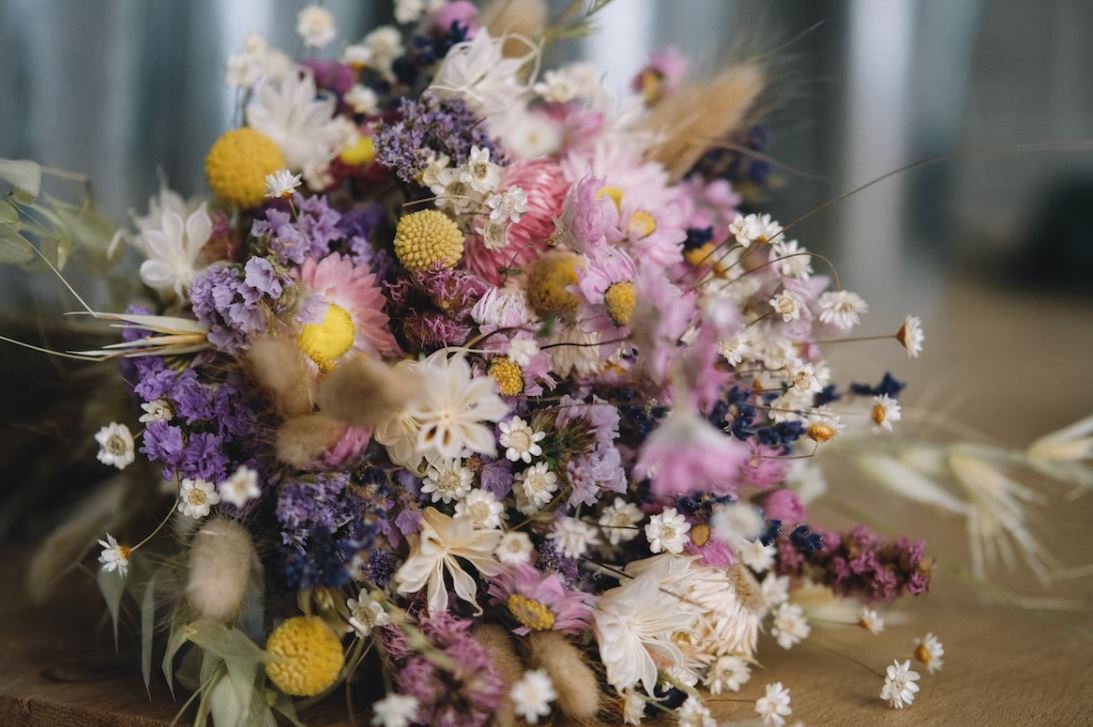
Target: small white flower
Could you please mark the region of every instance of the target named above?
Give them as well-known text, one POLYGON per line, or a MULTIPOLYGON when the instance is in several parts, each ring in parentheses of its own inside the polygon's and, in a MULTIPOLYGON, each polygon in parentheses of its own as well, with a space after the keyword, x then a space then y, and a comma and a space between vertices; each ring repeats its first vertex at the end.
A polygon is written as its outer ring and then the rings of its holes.
POLYGON ((649 542, 651 551, 656 554, 664 551, 675 554, 681 553, 687 541, 690 527, 683 515, 678 513, 675 508, 667 508, 661 513, 651 516, 650 521, 645 527, 644 531, 649 542))
POLYGON ((361 589, 357 599, 350 598, 346 602, 349 613, 348 624, 361 638, 368 636, 374 627, 381 627, 390 623, 389 617, 381 603, 372 597, 367 590, 361 589))
POLYGON ((495 529, 501 527, 501 516, 504 510, 503 504, 499 502, 494 494, 487 490, 473 489, 462 499, 455 503, 455 518, 469 518, 476 529, 495 529))
POLYGON ((519 222, 522 216, 527 210, 527 194, 520 186, 511 186, 502 193, 491 195, 487 200, 487 205, 490 209, 489 219, 494 222, 500 222, 507 221, 513 223, 519 222))
POLYGON ((595 527, 576 518, 562 517, 555 521, 552 530, 546 537, 555 542, 556 546, 560 549, 563 555, 569 558, 578 558, 584 555, 591 546, 601 544, 595 527))
POLYGON ((253 87, 263 75, 264 65, 261 56, 253 53, 245 52, 230 54, 226 63, 224 82, 228 87, 246 89, 253 87))
POLYGON ((735 238, 738 244, 746 248, 758 238, 760 229, 756 215, 750 214, 745 216, 738 213, 729 227, 729 231, 735 238))
POLYGON ((767 528, 766 520, 755 506, 744 502, 738 502, 719 506, 712 513, 709 523, 713 535, 723 542, 734 545, 744 540, 751 540, 757 538, 765 532, 767 528))
POLYGON ((534 92, 548 102, 555 103, 566 103, 577 97, 580 91, 576 78, 565 69, 547 70, 542 76, 543 80, 537 83, 533 87, 534 92))
POLYGON ((726 690, 737 692, 750 680, 750 669, 748 663, 740 657, 730 655, 726 655, 719 658, 708 668, 705 679, 705 684, 712 694, 717 695, 726 690))
POLYGON ((490 161, 490 149, 472 145, 469 157, 466 163, 460 167, 460 179, 469 187, 480 194, 489 194, 497 188, 501 181, 501 170, 500 166, 490 161))
POLYGON ((550 713, 550 703, 556 699, 558 695, 551 680, 545 671, 541 669, 527 671, 512 687, 509 694, 514 706, 516 714, 522 717, 530 724, 536 724, 540 717, 547 717, 550 713))
POLYGON ((218 504, 221 498, 213 484, 203 479, 192 479, 186 478, 181 481, 178 506, 178 510, 186 516, 196 519, 200 519, 208 515, 212 506, 218 504))
POLYGON ((870 417, 878 430, 893 431, 893 422, 901 421, 902 416, 901 409, 898 401, 885 394, 873 398, 873 403, 870 413, 870 417))
POLYGON ((292 174, 288 169, 282 169, 265 176, 266 194, 266 198, 287 198, 292 196, 295 191, 301 184, 301 176, 292 174))
POLYGON ((98 560, 102 565, 102 569, 107 572, 117 571, 121 577, 126 577, 131 549, 118 543, 113 536, 107 533, 105 541, 99 539, 98 543, 103 549, 99 556, 98 560))
POLYGON ((788 373, 788 382, 791 388, 802 394, 819 393, 823 388, 823 381, 811 362, 798 361, 791 364, 788 373))
POLYGON ((336 26, 334 18, 330 11, 319 5, 312 4, 306 7, 298 13, 296 30, 306 46, 310 47, 319 48, 326 46, 336 37, 336 26))
POLYGON ((765 545, 760 540, 743 540, 736 543, 736 552, 741 562, 746 566, 757 573, 763 573, 773 567, 775 558, 775 549, 773 544, 765 545))
POLYGON ((768 727, 782 727, 785 723, 785 717, 793 713, 790 704, 790 694, 788 689, 783 686, 781 682, 776 682, 765 686, 765 695, 756 701, 755 708, 756 712, 768 727))
POLYGON ((765 609, 771 609, 783 603, 788 599, 789 583, 789 576, 777 576, 773 572, 768 574, 761 584, 761 594, 763 597, 765 609))
POLYGON ((819 310, 819 318, 822 323, 829 324, 846 331, 860 323, 860 315, 868 312, 868 305, 862 297, 855 293, 847 291, 840 290, 827 292, 821 295, 817 303, 819 310))
POLYGON ((516 338, 511 341, 506 356, 521 367, 527 366, 535 356, 539 354, 540 350, 536 340, 529 338, 516 338))
POLYGON ((139 418, 140 423, 148 423, 156 421, 170 421, 173 416, 173 412, 168 401, 162 398, 149 402, 141 403, 141 407, 144 412, 139 418))
POLYGON ((423 0, 395 0, 394 16, 396 21, 401 24, 408 24, 418 21, 425 10, 425 4, 423 0))
POLYGON ((126 425, 112 422, 99 430, 94 436, 100 447, 97 458, 102 463, 122 470, 135 460, 135 450, 133 437, 126 425))
POLYGON ((461 461, 457 459, 449 460, 441 459, 430 463, 427 469, 421 490, 422 494, 432 494, 431 501, 448 503, 463 498, 469 491, 474 476, 472 471, 462 465, 461 461))
POLYGON ((392 64, 394 60, 403 55, 404 51, 401 34, 394 26, 382 26, 368 34, 364 40, 364 47, 368 49, 369 58, 367 63, 385 75, 388 79, 393 78, 392 69, 392 64))
POLYGON ((538 511, 551 502, 554 494, 559 488, 557 475, 549 470, 548 464, 544 462, 538 462, 515 476, 515 482, 518 498, 518 507, 526 514, 531 514, 538 511))
POLYGON ((783 291, 770 299, 769 303, 777 314, 781 316, 783 321, 787 323, 794 321, 800 318, 804 307, 803 301, 796 295, 788 291, 783 291))
POLYGON ((411 696, 392 693, 372 705, 373 716, 370 723, 376 727, 409 727, 415 720, 418 707, 418 700, 411 696))
POLYGON ((780 275, 807 281, 812 275, 811 257, 807 252, 804 247, 800 246, 796 240, 787 241, 780 239, 771 246, 772 258, 777 261, 774 266, 780 275))
POLYGON ((901 709, 912 704, 920 687, 915 683, 921 676, 910 669, 910 660, 906 660, 901 664, 898 660, 894 660, 893 664, 887 667, 886 674, 880 697, 888 702, 890 707, 897 709, 901 709))
POLYGON ((717 727, 717 723, 707 707, 695 696, 690 694, 682 706, 677 712, 678 724, 682 727, 717 727))
POLYGON ((722 340, 719 345, 719 351, 726 359, 731 366, 738 366, 744 358, 750 355, 751 351, 747 337, 741 334, 736 334, 728 338, 722 340))
POLYGON ((611 505, 603 509, 598 521, 610 544, 615 545, 630 541, 637 537, 640 531, 637 525, 644 518, 644 514, 633 502, 628 502, 620 497, 616 497, 611 505))
POLYGON ((647 701, 637 689, 627 689, 622 692, 623 700, 623 716, 625 724, 630 725, 640 725, 643 719, 645 710, 647 705, 647 701))
POLYGON ((225 502, 241 508, 252 499, 258 498, 261 494, 258 482, 258 476, 255 471, 245 466, 241 466, 230 477, 220 483, 219 488, 220 499, 225 502))
POLYGON ((927 633, 925 637, 915 639, 916 648, 914 652, 915 659, 926 666, 928 673, 932 674, 936 671, 940 671, 943 666, 943 661, 944 649, 942 643, 931 633, 927 633))
POLYGON ((499 425, 500 434, 499 439, 500 444, 506 448, 506 458, 514 462, 520 460, 526 463, 530 463, 533 457, 542 456, 542 449, 539 443, 546 437, 546 432, 536 431, 520 417, 514 417, 499 425))
POLYGON ((162 229, 146 230, 143 236, 147 258, 140 266, 140 277, 143 283, 161 293, 172 292, 181 298, 184 289, 189 287, 195 272, 195 266, 202 249, 212 233, 212 222, 206 210, 207 205, 203 204, 186 218, 184 223, 181 216, 173 212, 164 213, 162 220, 162 229))
POLYGON ((798 604, 782 603, 775 609, 773 619, 771 632, 781 647, 787 650, 810 635, 810 627, 803 615, 803 610, 798 604))
POLYGON ((530 563, 534 549, 532 542, 526 533, 514 531, 510 531, 503 535, 495 551, 495 557, 504 564, 514 565, 530 563))
POLYGON ((443 167, 434 172, 434 181, 430 186, 430 191, 437 197, 436 202, 438 209, 449 212, 453 215, 458 216, 468 213, 479 201, 478 195, 464 182, 460 168, 443 167))
POLYGON ((884 619, 874 610, 863 607, 859 613, 858 625, 873 634, 878 634, 884 630, 884 619))
POLYGON ((340 58, 341 63, 358 69, 367 66, 372 62, 373 56, 372 50, 365 44, 359 43, 357 44, 350 44, 345 47, 340 58))
POLYGON ((344 95, 343 100, 352 108, 355 113, 362 114, 373 115, 377 113, 379 109, 379 100, 377 95, 374 90, 361 84, 356 84, 344 95))
POLYGON ((907 316, 897 333, 896 338, 904 347, 911 358, 917 358, 923 349, 924 335, 920 319, 915 316, 907 316))

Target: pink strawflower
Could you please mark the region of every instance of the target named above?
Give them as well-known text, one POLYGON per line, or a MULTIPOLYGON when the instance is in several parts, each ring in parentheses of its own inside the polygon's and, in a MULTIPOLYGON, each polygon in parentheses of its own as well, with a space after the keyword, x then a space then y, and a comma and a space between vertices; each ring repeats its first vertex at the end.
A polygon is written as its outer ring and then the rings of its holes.
POLYGON ((334 253, 317 262, 309 257, 304 261, 299 272, 300 281, 312 293, 312 298, 304 304, 320 321, 326 312, 326 305, 336 305, 349 314, 354 326, 353 350, 364 352, 386 354, 397 352, 397 346, 388 328, 389 319, 384 310, 385 300, 376 282, 376 277, 367 266, 355 266, 349 258, 334 253))
POLYGON ((757 503, 766 513, 768 519, 776 519, 787 525, 801 522, 804 517, 804 507, 796 493, 788 489, 783 488, 768 492, 758 498, 757 503))
POLYGON ((663 382, 666 376, 669 363, 678 351, 680 338, 691 324, 695 311, 694 293, 683 291, 669 281, 660 268, 642 263, 638 270, 636 302, 631 321, 632 341, 640 353, 640 362, 648 375, 656 382, 663 382))
POLYGON ((523 636, 534 630, 551 630, 575 632, 588 628, 592 613, 591 600, 587 594, 569 589, 557 574, 545 574, 528 564, 519 564, 507 568, 490 580, 489 594, 496 603, 509 609, 510 613, 521 625, 513 630, 516 634, 523 636))
POLYGON ((722 568, 733 565, 736 561, 735 555, 725 542, 715 537, 709 537, 703 545, 699 546, 694 543, 693 539, 689 539, 684 545, 684 552, 690 555, 696 555, 700 556, 698 563, 705 566, 722 568))
POLYGON ((517 185, 527 193, 526 211, 518 222, 511 224, 507 230, 507 244, 499 250, 490 250, 478 234, 469 235, 465 245, 465 256, 468 269, 493 285, 500 286, 504 280, 504 270, 513 268, 524 269, 540 256, 555 228, 554 220, 561 212, 569 186, 559 165, 550 159, 542 158, 528 161, 518 160, 506 168, 501 185, 502 190, 517 185))
POLYGON ((740 465, 738 476, 739 480, 749 485, 765 488, 783 481, 788 474, 792 462, 783 458, 781 449, 758 444, 753 438, 745 441, 748 456, 744 457, 740 465))
POLYGON ((562 240, 570 247, 579 252, 587 252, 590 248, 599 244, 604 240, 617 241, 624 238, 619 229, 619 211, 614 202, 608 195, 601 193, 606 184, 603 178, 585 177, 574 185, 567 196, 562 212, 557 224, 562 240))
POLYGON ((643 444, 639 452, 634 472, 641 477, 649 477, 652 481, 652 492, 658 498, 664 499, 699 492, 708 492, 720 495, 735 495, 741 465, 747 456, 747 447, 742 443, 719 431, 686 405, 676 405, 668 416, 643 444))
POLYGON ((317 465, 323 469, 335 469, 354 465, 367 447, 371 440, 371 429, 356 427, 347 427, 347 429, 333 446, 319 458, 317 465))

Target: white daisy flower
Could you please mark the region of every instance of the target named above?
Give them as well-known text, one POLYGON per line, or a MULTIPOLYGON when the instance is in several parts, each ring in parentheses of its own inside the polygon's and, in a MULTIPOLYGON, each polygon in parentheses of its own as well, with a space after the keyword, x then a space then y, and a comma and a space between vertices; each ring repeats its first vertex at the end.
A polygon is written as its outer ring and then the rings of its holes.
POLYGON ((534 339, 528 338, 516 338, 511 341, 506 356, 521 367, 527 366, 530 362, 540 351, 538 344, 534 339))
POLYGON ((259 81, 263 74, 264 66, 261 56, 247 52, 230 54, 226 63, 224 81, 226 86, 233 88, 249 89, 259 81))
POLYGON ((500 445, 506 447, 506 459, 514 462, 520 460, 526 463, 530 463, 533 457, 542 456, 542 449, 539 443, 546 437, 546 432, 536 431, 519 416, 499 424, 500 433, 499 438, 500 445))
POLYGON ((102 570, 109 572, 117 571, 121 577, 126 577, 131 549, 118 543, 113 536, 107 533, 106 540, 99 540, 98 544, 103 548, 98 560, 102 565, 102 570))
POLYGON ((716 507, 710 518, 709 522, 713 535, 723 542, 733 545, 745 540, 752 540, 764 534, 767 528, 766 520, 755 506, 744 502, 737 502, 716 507))
POLYGON ((408 727, 415 722, 419 704, 417 699, 412 696, 392 693, 372 705, 372 715, 371 724, 375 727, 408 727))
POLYGON ((181 481, 178 506, 178 510, 186 516, 196 519, 205 518, 210 512, 211 507, 219 503, 221 498, 213 484, 203 479, 192 479, 186 478, 181 481))
POLYGON ((395 60, 404 54, 404 49, 401 33, 394 26, 381 26, 368 34, 364 39, 363 45, 368 51, 369 58, 367 64, 379 71, 389 80, 393 78, 392 65, 395 60))
POLYGON ((616 545, 633 540, 641 531, 636 525, 644 518, 644 514, 633 502, 628 502, 620 497, 616 497, 611 505, 603 509, 598 521, 610 544, 616 545))
POLYGON ((651 516, 650 522, 643 528, 653 553, 667 552, 675 554, 681 553, 687 541, 690 527, 683 515, 678 513, 675 508, 667 508, 661 513, 651 516))
POLYGON ((296 31, 307 47, 320 48, 329 44, 336 36, 336 26, 334 18, 330 11, 317 4, 313 4, 304 8, 298 13, 296 31))
POLYGON ((170 421, 173 417, 173 412, 168 401, 162 398, 149 402, 141 403, 141 408, 145 413, 139 417, 139 422, 144 423, 149 423, 155 421, 170 421))
POLYGON ((526 514, 531 514, 538 511, 551 502, 554 494, 559 488, 557 475, 549 469, 548 463, 538 462, 515 476, 514 487, 517 491, 519 508, 526 514))
POLYGON ((862 297, 855 293, 847 291, 840 290, 826 292, 818 298, 819 319, 822 323, 829 324, 846 331, 860 323, 860 315, 868 312, 868 305, 862 297))
POLYGON ((435 203, 438 209, 448 212, 455 216, 459 216, 470 213, 480 203, 480 197, 466 183, 463 179, 459 168, 444 167, 436 170, 433 182, 430 186, 430 190, 437 199, 435 203))
POLYGON ((885 394, 873 398, 873 403, 870 413, 870 417, 878 430, 893 431, 893 422, 900 421, 902 417, 901 408, 897 400, 885 394))
POLYGON ((812 276, 812 268, 811 257, 804 248, 795 240, 788 240, 780 239, 771 246, 772 257, 777 261, 774 267, 781 276, 807 280, 812 276))
POLYGON ((512 687, 509 694, 517 715, 524 718, 529 724, 536 724, 540 717, 547 717, 551 712, 550 703, 557 699, 558 695, 551 680, 545 671, 541 669, 527 671, 512 687))
POLYGON ((493 492, 481 489, 473 489, 455 504, 455 518, 469 518, 476 529, 496 529, 501 527, 502 522, 501 517, 504 510, 504 505, 498 501, 493 492))
POLYGON ((480 194, 488 194, 496 190, 501 181, 501 166, 490 161, 490 149, 472 145, 467 162, 460 167, 460 177, 464 184, 480 194))
POLYGON ((778 315, 780 315, 783 321, 787 323, 794 321, 800 318, 804 309, 804 302, 796 295, 788 291, 783 291, 770 299, 769 303, 778 315))
POLYGON ((373 115, 377 113, 379 109, 379 100, 377 95, 374 90, 361 84, 356 84, 343 96, 343 100, 352 108, 354 112, 360 114, 373 115))
POLYGON ((733 235, 739 245, 746 248, 758 239, 761 231, 757 216, 753 214, 746 215, 742 215, 738 213, 732 222, 729 226, 729 233, 733 235))
POLYGON ((817 372, 813 363, 801 361, 792 363, 789 369, 787 383, 800 394, 821 393, 824 384, 821 376, 823 372, 817 372))
POLYGON ((522 532, 510 531, 503 535, 495 551, 495 555, 500 562, 511 565, 526 564, 531 562, 534 547, 528 535, 522 532))
POLYGON ((282 169, 265 176, 266 194, 266 198, 290 198, 301 183, 301 177, 298 175, 293 175, 288 169, 282 169))
POLYGON ((927 633, 925 637, 915 639, 916 648, 914 652, 915 659, 926 666, 928 673, 932 674, 936 671, 940 671, 943 666, 943 661, 944 649, 942 643, 931 633, 927 633))
POLYGON ((887 667, 885 678, 880 697, 888 702, 890 707, 896 709, 901 709, 912 704, 916 694, 919 690, 919 686, 915 683, 921 676, 910 669, 910 660, 906 660, 901 664, 898 660, 894 660, 893 664, 887 667))
POLYGON ((390 623, 389 617, 381 603, 372 597, 367 590, 362 589, 356 599, 350 598, 346 602, 349 613, 348 626, 359 636, 363 638, 369 635, 373 628, 385 626, 390 623))
POLYGON ((694 695, 690 695, 678 710, 676 715, 680 727, 717 727, 717 723, 710 712, 707 706, 694 695))
POLYGON ((335 120, 336 100, 333 95, 319 92, 311 72, 304 70, 298 70, 276 80, 267 79, 259 83, 246 110, 247 124, 274 141, 284 154, 286 165, 289 169, 314 174, 325 166, 340 151, 344 138, 343 126, 335 120))
POLYGON ((884 630, 885 623, 883 618, 874 610, 863 607, 859 613, 858 625, 873 634, 878 634, 884 630))
POLYGON ((765 577, 760 586, 765 608, 769 610, 783 603, 788 599, 789 585, 789 576, 778 576, 771 572, 765 577))
POLYGON ((113 422, 99 429, 95 435, 95 439, 100 447, 97 457, 99 461, 106 465, 113 466, 121 471, 135 460, 135 449, 133 437, 126 425, 113 422))
POLYGON ((782 603, 774 611, 771 633, 782 648, 787 650, 806 638, 810 633, 810 627, 803 614, 803 610, 798 604, 782 603))
POLYGON ((750 680, 750 667, 745 660, 737 656, 727 655, 720 657, 710 665, 707 671, 704 683, 713 695, 717 695, 726 690, 737 692, 750 680))
POLYGON ((408 24, 418 21, 425 10, 425 5, 424 0, 395 0, 394 17, 399 24, 408 24))
POLYGON ((240 466, 230 477, 220 483, 219 488, 219 494, 222 501, 241 508, 245 506, 247 502, 260 496, 261 492, 258 482, 257 472, 245 466, 240 466))
POLYGON ((756 701, 755 710, 767 727, 782 727, 785 723, 785 717, 793 713, 790 704, 790 691, 783 686, 781 682, 776 682, 765 686, 765 695, 756 701))
POLYGON ((910 358, 917 358, 923 349, 924 335, 920 319, 915 316, 907 316, 897 333, 895 338, 904 346, 910 358))
POLYGON ((514 224, 520 221, 522 216, 527 210, 527 193, 518 186, 511 186, 502 193, 490 195, 485 204, 490 208, 489 219, 494 222, 510 222, 514 224))
POLYGON ((469 492, 474 476, 473 472, 462 465, 459 459, 452 460, 437 460, 429 464, 426 473, 421 490, 422 494, 431 494, 431 501, 448 503, 462 498, 469 492))
POLYGON ((584 555, 591 546, 601 544, 595 527, 576 518, 563 517, 556 520, 547 538, 553 541, 561 551, 563 555, 569 558, 578 558, 584 555))
POLYGON ((751 354, 748 338, 744 335, 739 333, 722 340, 719 345, 719 351, 726 359, 731 366, 737 366, 747 357, 751 354))
POLYGON ((756 573, 763 573, 773 568, 775 557, 775 549, 773 544, 765 545, 760 540, 743 540, 737 542, 735 546, 736 553, 742 563, 756 573))

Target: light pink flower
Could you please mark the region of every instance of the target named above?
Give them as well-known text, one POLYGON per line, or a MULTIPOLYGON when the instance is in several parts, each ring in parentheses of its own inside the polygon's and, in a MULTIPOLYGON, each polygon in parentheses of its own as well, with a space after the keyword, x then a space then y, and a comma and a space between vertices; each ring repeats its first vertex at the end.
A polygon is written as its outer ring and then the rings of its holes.
MULTIPOLYGON (((528 564, 519 564, 504 569, 490 579, 489 594, 497 604, 508 607, 518 621, 524 624, 519 613, 519 600, 533 601, 548 611, 553 620, 549 627, 535 630, 553 630, 575 632, 588 628, 592 613, 590 596, 582 592, 568 589, 557 574, 544 574, 528 564), (512 595, 521 597, 510 602, 512 595)), ((526 624, 512 630, 518 635, 525 636, 532 630, 526 624)))
POLYGON ((317 262, 310 258, 304 261, 299 273, 300 280, 313 296, 304 304, 308 310, 317 311, 320 307, 325 315, 326 308, 322 304, 335 305, 343 309, 352 318, 354 329, 353 350, 384 354, 397 352, 397 346, 388 328, 389 317, 383 311, 385 300, 376 283, 375 275, 365 266, 355 266, 349 258, 334 253, 317 262))
POLYGON ((558 228, 565 243, 574 250, 584 253, 604 240, 617 241, 623 237, 619 229, 619 212, 613 200, 605 194, 599 193, 607 183, 603 178, 585 177, 574 185, 567 196, 562 213, 558 220, 558 228))
POLYGON ((734 495, 737 489, 740 466, 747 456, 747 449, 744 444, 719 431, 687 406, 676 406, 665 420, 649 437, 641 447, 634 472, 641 477, 649 477, 652 481, 652 493, 659 498, 670 498, 698 492, 710 492, 720 495, 734 495))
MULTIPOLYGON (((605 296, 614 284, 627 283, 634 287, 638 268, 628 254, 605 244, 599 244, 587 254, 587 264, 577 270, 577 283, 575 292, 583 303, 578 318, 584 331, 609 333, 615 336, 626 333, 629 329, 629 321, 616 321, 610 313, 605 296)), ((628 316, 633 315, 631 311, 621 311, 628 316)), ((604 346, 604 353, 609 354, 611 350, 604 346)))

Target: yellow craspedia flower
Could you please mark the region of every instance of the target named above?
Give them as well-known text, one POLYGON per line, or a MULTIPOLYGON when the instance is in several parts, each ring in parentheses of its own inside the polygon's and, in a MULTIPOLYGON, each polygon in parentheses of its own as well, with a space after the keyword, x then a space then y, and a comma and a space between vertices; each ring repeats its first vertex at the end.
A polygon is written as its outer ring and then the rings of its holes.
POLYGON ((357 166, 366 164, 372 161, 375 156, 375 152, 373 139, 369 136, 361 135, 355 143, 341 150, 339 155, 339 159, 347 164, 357 166))
POLYGON ((443 213, 435 210, 424 210, 404 216, 399 222, 396 231, 394 246, 397 257, 404 267, 411 271, 427 269, 437 263, 446 268, 453 267, 462 257, 464 242, 464 236, 454 221, 443 213))
POLYGON ((265 196, 266 189, 265 180, 266 176, 284 168, 286 164, 283 153, 274 141, 267 136, 249 127, 244 127, 226 132, 212 146, 206 158, 205 169, 210 186, 217 198, 241 208, 253 207, 261 203, 265 196))
POLYGON ((578 298, 566 289, 570 286, 576 284, 576 271, 583 262, 581 256, 570 252, 559 251, 544 256, 538 260, 530 270, 527 281, 527 295, 529 304, 542 317, 556 316, 571 319, 575 316, 579 303, 578 298))
POLYGON ((320 617, 303 616, 288 619, 276 628, 268 638, 266 649, 273 657, 265 666, 266 673, 279 690, 291 696, 310 697, 321 693, 335 682, 343 666, 344 658, 341 644, 338 638, 320 617))
POLYGON ((492 360, 487 370, 488 375, 495 379, 498 384, 498 392, 504 396, 516 396, 523 392, 524 387, 523 372, 519 364, 506 357, 499 357, 492 360))
POLYGON ((335 361, 350 349, 354 341, 355 333, 352 317, 344 308, 334 304, 329 304, 323 319, 320 323, 307 323, 296 339, 301 350, 324 372, 333 369, 335 361))
POLYGON ((604 294, 604 302, 608 315, 616 325, 621 327, 629 325, 636 303, 636 287, 632 281, 620 281, 609 286, 604 294))

